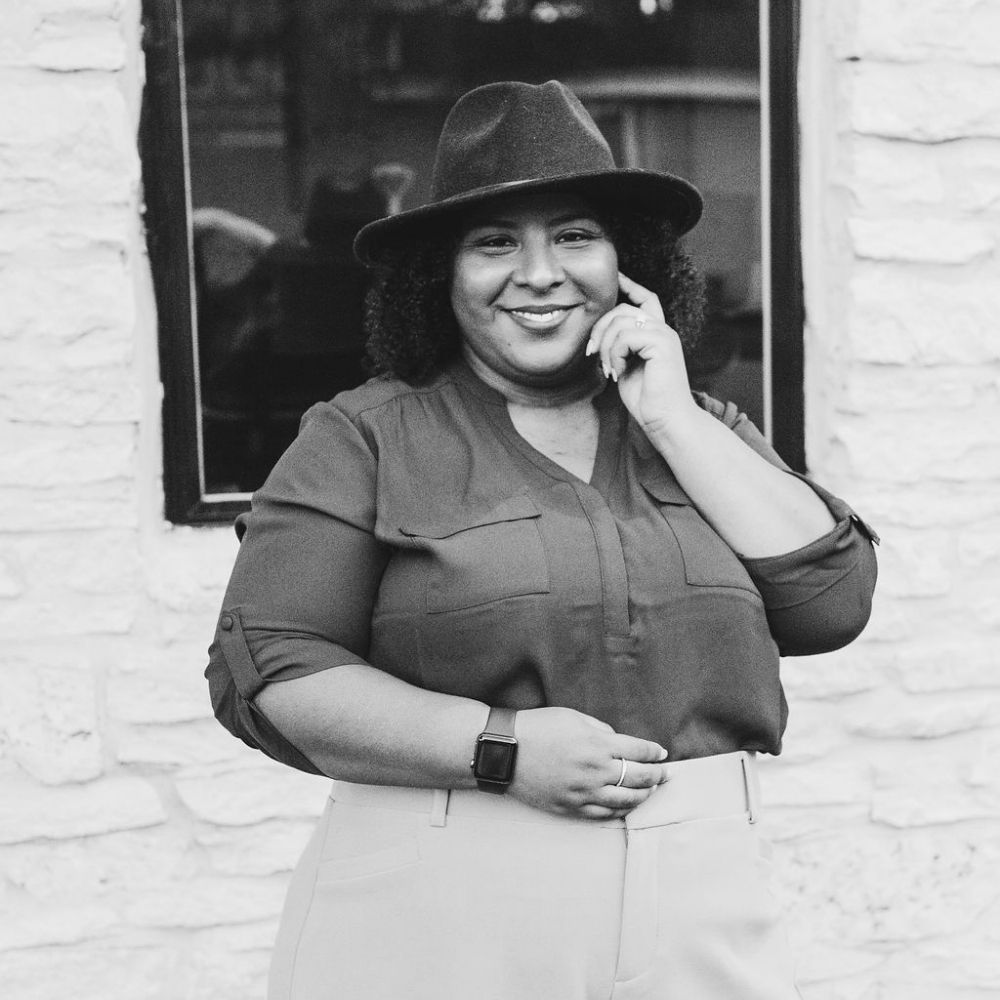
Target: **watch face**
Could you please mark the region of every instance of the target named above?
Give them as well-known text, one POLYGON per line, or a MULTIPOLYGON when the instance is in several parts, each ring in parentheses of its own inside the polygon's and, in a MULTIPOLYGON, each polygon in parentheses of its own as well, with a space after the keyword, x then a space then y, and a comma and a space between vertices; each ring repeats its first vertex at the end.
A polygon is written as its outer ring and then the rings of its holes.
POLYGON ((504 782, 509 782, 513 773, 516 750, 516 744, 487 740, 480 741, 477 748, 475 774, 477 778, 491 781, 504 782))

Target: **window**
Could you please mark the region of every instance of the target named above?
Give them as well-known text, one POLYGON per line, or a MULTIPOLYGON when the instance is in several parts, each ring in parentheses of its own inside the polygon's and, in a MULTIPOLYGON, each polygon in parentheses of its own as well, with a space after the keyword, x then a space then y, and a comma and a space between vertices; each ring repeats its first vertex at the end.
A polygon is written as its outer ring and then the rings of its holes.
POLYGON ((706 216, 685 242, 708 280, 709 314, 703 348, 692 361, 692 381, 714 395, 734 400, 761 424, 789 463, 802 468, 802 312, 799 263, 795 129, 795 4, 759 5, 756 0, 324 0, 290 4, 275 0, 144 0, 147 77, 141 128, 148 242, 157 296, 164 403, 166 516, 181 524, 228 520, 241 510, 293 435, 306 407, 364 379, 361 310, 366 276, 350 257, 351 236, 367 220, 421 203, 426 194, 436 137, 453 99, 474 85, 496 79, 562 79, 578 93, 604 132, 620 165, 669 170, 691 179, 706 194, 706 216))

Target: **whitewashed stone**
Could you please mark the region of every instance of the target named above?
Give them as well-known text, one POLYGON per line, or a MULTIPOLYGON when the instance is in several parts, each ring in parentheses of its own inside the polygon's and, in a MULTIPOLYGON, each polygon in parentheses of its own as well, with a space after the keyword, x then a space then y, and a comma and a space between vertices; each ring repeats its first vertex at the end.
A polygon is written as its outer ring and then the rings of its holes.
POLYGON ((12 532, 36 531, 42 523, 48 531, 80 530, 94 528, 133 528, 138 526, 138 506, 134 479, 113 478, 99 483, 59 484, 49 487, 26 485, 0 487, 0 508, 6 529, 12 532))
POLYGON ((27 584, 39 593, 47 586, 57 595, 68 591, 85 595, 97 595, 123 593, 134 594, 140 589, 141 568, 136 533, 129 531, 106 530, 102 531, 42 533, 22 535, 8 542, 10 557, 17 560, 27 584))
POLYGON ((972 217, 995 209, 1000 199, 1000 164, 997 157, 995 139, 964 139, 935 144, 857 135, 851 146, 849 189, 860 215, 871 217, 882 215, 911 215, 915 209, 941 217, 956 216, 972 217))
POLYGON ((241 922, 275 919, 280 913, 286 889, 285 880, 280 878, 216 877, 202 875, 196 881, 179 882, 147 892, 136 892, 123 902, 124 916, 129 925, 140 927, 191 928, 211 927, 241 922))
MULTIPOLYGON (((43 948, 87 941, 105 934, 117 924, 117 916, 113 908, 106 906, 64 904, 58 907, 40 906, 11 893, 7 899, 0 898, 0 953, 14 949, 43 948)), ((0 967, 4 963, 0 957, 0 967)))
POLYGON ((859 133, 932 142, 969 137, 1000 137, 1000 103, 994 98, 1000 86, 1000 69, 993 67, 986 68, 947 62, 930 62, 907 66, 887 63, 859 62, 852 65, 851 82, 853 97, 850 107, 850 125, 859 133))
POLYGON ((0 843, 16 843, 37 838, 64 839, 159 824, 167 819, 160 800, 153 788, 143 780, 125 777, 109 777, 79 785, 44 788, 26 780, 19 781, 7 776, 5 809, 0 812, 0 843))
POLYGON ((43 667, 15 656, 7 660, 3 670, 3 697, 0 701, 0 742, 6 744, 6 754, 30 775, 45 784, 61 784, 91 780, 103 771, 102 748, 98 718, 98 697, 94 674, 86 657, 80 657, 74 666, 43 667))
POLYGON ((996 237, 991 227, 981 222, 959 222, 937 219, 900 219, 880 218, 868 219, 854 218, 848 224, 854 250, 859 257, 876 260, 922 263, 962 264, 972 262, 991 253, 996 245, 996 237))
POLYGON ((1000 314, 1000 288, 992 275, 982 274, 976 269, 939 269, 926 273, 887 264, 862 262, 853 270, 848 287, 847 321, 852 355, 859 361, 881 364, 917 365, 975 365, 1000 360, 1000 339, 996 336, 991 317, 1000 314))
POLYGON ((108 674, 106 688, 108 709, 112 718, 124 722, 144 724, 162 724, 194 721, 213 718, 207 683, 203 673, 207 659, 207 642, 197 645, 188 643, 166 648, 151 647, 148 643, 131 643, 110 657, 116 668, 108 674))
POLYGON ((891 830, 885 827, 850 827, 788 843, 787 868, 795 886, 800 918, 809 921, 814 938, 844 947, 860 947, 910 943, 931 937, 948 937, 975 926, 978 913, 997 896, 991 873, 1000 861, 1000 844, 984 829, 964 828, 891 830))
POLYGON ((909 413, 917 414, 926 409, 928 398, 934 398, 936 407, 941 409, 968 410, 970 419, 976 419, 975 408, 989 412, 1000 403, 1000 372, 977 366, 940 365, 921 367, 916 366, 859 364, 853 367, 850 382, 838 398, 838 410, 863 415, 871 412, 890 411, 898 414, 901 421, 906 421, 909 413))
POLYGON ((946 755, 930 752, 916 753, 910 748, 901 748, 891 764, 880 764, 875 771, 875 790, 872 797, 872 819, 876 822, 899 828, 937 824, 955 824, 963 821, 1000 818, 1000 782, 991 775, 987 776, 974 756, 975 747, 963 745, 960 750, 946 755))
POLYGON ((89 424, 118 423, 138 423, 143 410, 138 388, 129 372, 123 369, 87 369, 69 372, 40 372, 28 369, 13 385, 0 388, 0 418, 25 423, 80 426, 89 424))
POLYGON ((201 830, 196 836, 197 842, 206 849, 213 870, 224 875, 270 875, 290 872, 298 860, 315 826, 315 821, 310 819, 298 821, 263 821, 247 827, 224 827, 201 830))
POLYGON ((919 62, 926 60, 952 61, 993 66, 1000 65, 1000 10, 992 0, 923 0, 918 4, 905 0, 880 0, 857 3, 855 29, 848 45, 841 44, 837 49, 839 55, 891 61, 919 62))
POLYGON ((133 117, 122 90, 112 75, 97 75, 84 79, 33 73, 17 77, 4 89, 4 100, 0 105, 0 132, 9 148, 17 149, 16 157, 0 157, 0 209, 22 210, 28 206, 73 202, 88 206, 111 202, 133 203, 140 172, 133 117))
POLYGON ((990 425, 973 419, 966 412, 941 410, 933 416, 926 414, 907 423, 908 436, 899 435, 899 420, 895 415, 871 413, 862 419, 845 418, 837 422, 835 432, 846 447, 856 470, 876 475, 885 483, 919 483, 931 473, 938 480, 986 483, 1000 479, 1000 441, 990 425))
MULTIPOLYGON (((184 996, 182 979, 195 978, 196 974, 186 966, 186 948, 181 944, 170 946, 122 942, 119 937, 108 941, 39 949, 23 949, 0 956, 0 970, 4 977, 4 988, 10 997, 20 1000, 56 1000, 61 997, 71 997, 75 1000, 108 1000, 121 997, 130 1000, 169 1000, 184 996)), ((219 994, 218 1000, 238 1000, 237 993, 219 994)))
POLYGON ((961 637, 953 634, 934 640, 925 640, 917 645, 893 650, 886 661, 886 672, 903 691, 914 693, 929 693, 1000 687, 1000 673, 997 669, 997 650, 995 637, 987 635, 965 635, 961 637))
POLYGON ((16 567, 11 562, 0 557, 0 599, 8 599, 17 597, 24 593, 25 585, 22 575, 16 567))
POLYGON ((939 692, 924 698, 914 695, 902 700, 896 692, 885 691, 862 707, 856 707, 845 721, 847 730, 863 737, 882 739, 929 739, 967 732, 1000 723, 1000 694, 981 692, 939 692))
POLYGON ((135 430, 130 425, 110 425, 73 428, 70 433, 61 428, 32 425, 9 425, 0 431, 5 460, 0 467, 0 486, 8 485, 17 487, 29 484, 38 487, 96 483, 110 479, 128 478, 132 475, 136 449, 135 430))
POLYGON ((201 869, 190 833, 175 823, 57 840, 34 840, 4 847, 0 854, 0 868, 6 883, 40 904, 54 906, 72 901, 115 906, 119 898, 137 890, 152 891, 201 869))
POLYGON ((867 761, 851 759, 847 754, 834 754, 827 757, 802 764, 768 768, 766 772, 765 799, 769 806, 798 806, 852 805, 869 802, 872 783, 871 766, 867 761))
MULTIPOLYGON (((238 541, 231 527, 210 531, 177 531, 162 537, 149 551, 151 596, 166 609, 183 613, 192 612, 200 613, 209 607, 217 614, 238 548, 238 541)), ((206 648, 214 633, 215 625, 214 619, 208 628, 201 632, 206 648)))
POLYGON ((243 757, 242 744, 236 740, 213 719, 188 722, 178 722, 168 725, 126 726, 120 728, 115 737, 115 756, 119 763, 129 765, 186 766, 235 760, 243 757))
POLYGON ((839 699, 846 695, 855 694, 872 689, 880 682, 880 675, 865 648, 853 644, 840 650, 816 656, 787 658, 782 663, 781 674, 784 688, 790 700, 800 704, 803 699, 839 699))
POLYGON ((127 634, 134 627, 140 601, 138 596, 76 595, 72 601, 65 600, 66 594, 50 594, 22 598, 18 602, 0 603, 0 633, 13 642, 29 641, 40 636, 53 637, 108 636, 127 634))
MULTIPOLYGON (((849 948, 823 944, 815 944, 798 953, 795 970, 797 984, 801 987, 827 981, 874 971, 884 962, 884 955, 862 948, 849 948)), ((810 989, 804 996, 812 997, 814 992, 810 989)))
POLYGON ((972 532, 959 533, 957 554, 959 564, 966 570, 980 571, 990 568, 996 568, 1000 560, 1000 517, 979 526, 972 532))
POLYGON ((187 777, 183 774, 176 779, 176 788, 182 802, 197 819, 222 826, 245 826, 265 820, 318 816, 324 806, 330 787, 329 779, 296 771, 275 763, 268 762, 233 770, 217 770, 213 773, 202 769, 190 769, 187 777))
POLYGON ((127 61, 124 40, 112 25, 103 30, 92 29, 81 32, 79 25, 51 27, 40 35, 30 49, 28 55, 30 62, 40 68, 62 72, 90 70, 115 71, 122 69, 127 61), (79 33, 67 37, 66 32, 74 30, 79 33))

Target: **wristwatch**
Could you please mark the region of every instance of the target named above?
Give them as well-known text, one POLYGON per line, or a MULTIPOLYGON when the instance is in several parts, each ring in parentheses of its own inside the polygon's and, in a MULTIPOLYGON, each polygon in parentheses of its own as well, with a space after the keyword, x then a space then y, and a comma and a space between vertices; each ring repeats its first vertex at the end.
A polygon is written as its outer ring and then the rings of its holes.
POLYGON ((484 731, 477 738, 471 768, 480 790, 497 794, 505 793, 513 778, 518 746, 514 733, 516 709, 491 707, 484 731))

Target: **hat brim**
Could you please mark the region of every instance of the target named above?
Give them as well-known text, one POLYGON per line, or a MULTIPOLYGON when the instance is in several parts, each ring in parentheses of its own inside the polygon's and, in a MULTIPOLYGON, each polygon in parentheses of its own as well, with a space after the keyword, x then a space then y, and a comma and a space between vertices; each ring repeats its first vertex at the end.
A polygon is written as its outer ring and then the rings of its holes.
POLYGON ((616 207, 643 210, 667 219, 679 236, 690 231, 699 220, 702 212, 702 198, 697 189, 687 181, 674 175, 636 169, 622 168, 566 176, 513 182, 483 187, 369 223, 360 230, 354 240, 354 253, 361 262, 370 266, 380 264, 388 251, 405 245, 425 233, 434 222, 442 223, 455 218, 463 210, 495 198, 515 193, 554 190, 571 192, 616 207))

